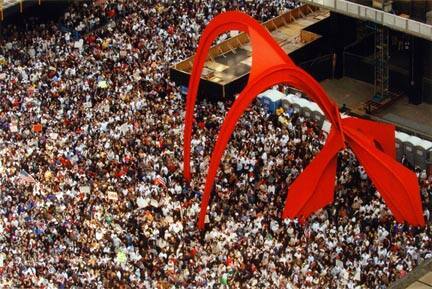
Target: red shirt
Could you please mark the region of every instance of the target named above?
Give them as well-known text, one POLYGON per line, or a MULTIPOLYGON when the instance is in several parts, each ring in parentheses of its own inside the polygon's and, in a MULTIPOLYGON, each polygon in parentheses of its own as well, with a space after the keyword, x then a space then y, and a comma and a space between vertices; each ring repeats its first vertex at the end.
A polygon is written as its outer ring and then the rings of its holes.
POLYGON ((106 14, 108 17, 114 17, 116 15, 116 11, 113 9, 111 9, 107 11, 106 14))

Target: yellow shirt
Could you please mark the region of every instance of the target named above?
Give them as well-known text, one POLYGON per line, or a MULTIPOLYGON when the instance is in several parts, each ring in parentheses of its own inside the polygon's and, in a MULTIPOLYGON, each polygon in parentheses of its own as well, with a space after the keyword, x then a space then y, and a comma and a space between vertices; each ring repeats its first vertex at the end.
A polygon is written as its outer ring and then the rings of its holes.
POLYGON ((284 111, 285 110, 281 107, 276 110, 276 115, 278 115, 278 116, 282 114, 284 111))

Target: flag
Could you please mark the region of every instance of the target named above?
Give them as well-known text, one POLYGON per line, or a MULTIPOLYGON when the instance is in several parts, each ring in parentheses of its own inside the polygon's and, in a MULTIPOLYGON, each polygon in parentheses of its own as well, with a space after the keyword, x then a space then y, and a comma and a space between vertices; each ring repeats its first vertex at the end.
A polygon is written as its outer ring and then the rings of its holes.
POLYGON ((161 176, 157 176, 154 180, 153 182, 155 186, 156 185, 160 186, 164 189, 167 189, 166 184, 164 180, 161 176))
POLYGON ((35 179, 24 170, 21 170, 19 174, 16 179, 16 183, 19 184, 30 184, 35 182, 35 179))

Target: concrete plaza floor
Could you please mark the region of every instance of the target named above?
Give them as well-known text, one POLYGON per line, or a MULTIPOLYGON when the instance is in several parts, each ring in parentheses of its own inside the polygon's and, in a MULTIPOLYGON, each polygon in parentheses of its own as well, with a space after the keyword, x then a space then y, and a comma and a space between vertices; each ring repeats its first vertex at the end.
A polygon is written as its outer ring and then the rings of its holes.
MULTIPOLYGON (((424 136, 429 139, 432 139, 432 104, 423 103, 419 105, 410 104, 407 97, 402 97, 383 110, 373 114, 373 118, 381 121, 393 123, 404 130, 411 131, 420 136, 424 136)), ((362 115, 366 115, 362 108, 364 102, 372 98, 374 89, 373 85, 357 80, 350 78, 344 77, 340 79, 327 79, 321 83, 324 88, 331 97, 341 106, 344 104, 355 113, 362 115)))

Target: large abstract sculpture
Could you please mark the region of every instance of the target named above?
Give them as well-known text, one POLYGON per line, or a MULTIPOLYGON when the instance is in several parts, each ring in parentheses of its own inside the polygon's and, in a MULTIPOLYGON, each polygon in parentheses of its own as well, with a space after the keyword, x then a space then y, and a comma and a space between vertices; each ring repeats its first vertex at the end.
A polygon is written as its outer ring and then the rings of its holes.
POLYGON ((412 225, 424 225, 424 221, 418 183, 416 175, 395 160, 395 126, 350 117, 341 120, 337 105, 331 101, 319 83, 304 71, 295 65, 264 28, 252 18, 240 12, 226 12, 214 18, 205 29, 199 43, 190 80, 186 105, 184 136, 184 176, 187 181, 191 179, 190 163, 193 116, 200 78, 207 54, 213 40, 219 35, 230 30, 238 30, 248 33, 252 47, 252 65, 247 85, 235 101, 226 116, 219 133, 211 158, 202 200, 198 224, 199 229, 204 229, 206 211, 221 158, 237 122, 243 113, 258 94, 276 84, 284 83, 303 91, 318 104, 332 125, 326 144, 320 152, 289 188, 282 216, 284 218, 307 217, 314 212, 333 202, 337 157, 338 152, 348 145, 357 157, 398 222, 406 222, 412 225))

